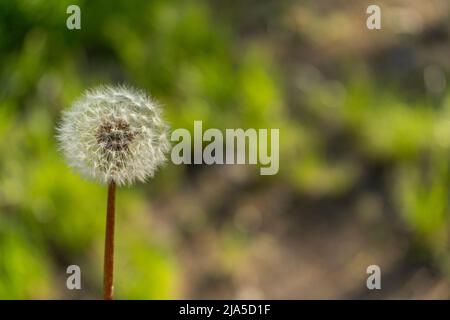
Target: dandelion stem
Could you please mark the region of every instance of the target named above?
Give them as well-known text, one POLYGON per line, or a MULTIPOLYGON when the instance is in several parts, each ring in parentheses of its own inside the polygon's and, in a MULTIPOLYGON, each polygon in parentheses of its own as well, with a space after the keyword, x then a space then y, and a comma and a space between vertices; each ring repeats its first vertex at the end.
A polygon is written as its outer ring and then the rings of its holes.
POLYGON ((116 185, 114 181, 111 181, 108 186, 107 210, 106 225, 105 241, 104 264, 104 300, 113 300, 113 280, 114 258, 114 238, 115 216, 115 197, 116 185))

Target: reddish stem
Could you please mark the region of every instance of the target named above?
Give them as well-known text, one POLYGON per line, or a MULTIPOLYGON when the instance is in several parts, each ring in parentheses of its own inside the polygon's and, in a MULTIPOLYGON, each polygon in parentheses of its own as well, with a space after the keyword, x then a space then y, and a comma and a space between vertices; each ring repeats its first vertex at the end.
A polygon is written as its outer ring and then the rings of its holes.
POLYGON ((108 186, 107 210, 106 223, 105 243, 104 262, 104 300, 113 300, 113 282, 114 260, 114 240, 115 218, 115 197, 116 185, 114 181, 111 181, 108 186))

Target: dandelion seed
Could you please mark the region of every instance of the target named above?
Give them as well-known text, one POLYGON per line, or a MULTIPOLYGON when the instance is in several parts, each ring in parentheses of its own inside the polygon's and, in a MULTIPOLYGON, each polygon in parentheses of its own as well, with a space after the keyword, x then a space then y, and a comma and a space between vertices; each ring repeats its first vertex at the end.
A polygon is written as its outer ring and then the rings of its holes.
POLYGON ((148 177, 152 177, 159 166, 165 162, 169 144, 167 136, 167 126, 161 118, 160 108, 154 101, 141 92, 123 87, 101 87, 87 92, 82 98, 75 102, 71 110, 64 113, 62 122, 58 130, 58 138, 61 149, 70 166, 76 169, 84 176, 106 184, 113 182, 120 186, 126 184, 130 185, 136 181, 145 181, 148 177))

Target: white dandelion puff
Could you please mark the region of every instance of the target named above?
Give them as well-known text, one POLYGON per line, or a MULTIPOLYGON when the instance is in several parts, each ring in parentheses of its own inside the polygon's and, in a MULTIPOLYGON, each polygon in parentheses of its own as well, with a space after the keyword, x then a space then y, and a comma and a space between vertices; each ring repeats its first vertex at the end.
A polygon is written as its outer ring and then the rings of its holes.
POLYGON ((75 102, 70 110, 64 112, 61 124, 58 128, 58 138, 60 147, 69 165, 79 171, 84 176, 106 184, 113 182, 118 185, 132 184, 136 181, 145 181, 148 177, 152 177, 157 169, 165 162, 170 146, 168 139, 168 127, 161 117, 161 111, 157 103, 142 92, 122 86, 117 87, 103 86, 93 90, 89 90, 80 99, 75 102))

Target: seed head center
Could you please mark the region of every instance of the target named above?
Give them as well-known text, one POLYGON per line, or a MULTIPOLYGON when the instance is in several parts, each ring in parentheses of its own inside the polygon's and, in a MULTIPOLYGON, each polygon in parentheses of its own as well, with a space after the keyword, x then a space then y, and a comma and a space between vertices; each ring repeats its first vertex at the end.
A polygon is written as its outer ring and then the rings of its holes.
POLYGON ((127 151, 130 143, 134 140, 135 134, 131 131, 130 126, 126 121, 120 119, 103 123, 98 129, 96 134, 97 142, 103 146, 106 150, 113 151, 127 151))

